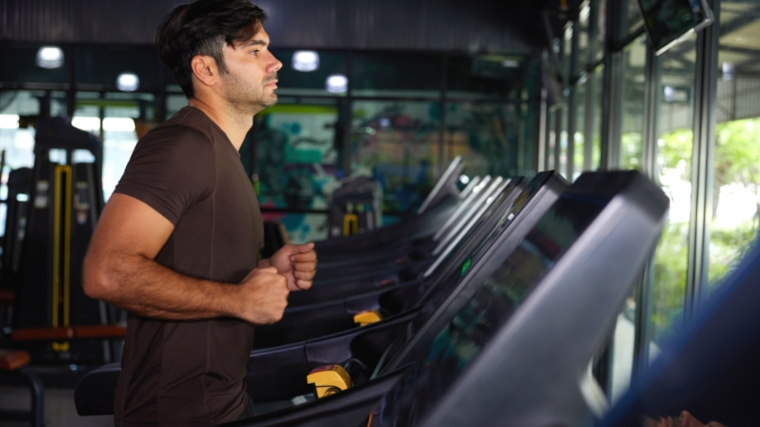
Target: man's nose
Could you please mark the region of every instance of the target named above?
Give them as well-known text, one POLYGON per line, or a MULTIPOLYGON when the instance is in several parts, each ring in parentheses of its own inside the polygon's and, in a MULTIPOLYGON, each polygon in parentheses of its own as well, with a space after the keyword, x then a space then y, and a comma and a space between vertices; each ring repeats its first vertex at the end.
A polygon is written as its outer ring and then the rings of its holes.
POLYGON ((273 61, 270 65, 267 70, 268 73, 271 73, 276 72, 282 68, 283 63, 276 58, 277 57, 272 56, 273 61))

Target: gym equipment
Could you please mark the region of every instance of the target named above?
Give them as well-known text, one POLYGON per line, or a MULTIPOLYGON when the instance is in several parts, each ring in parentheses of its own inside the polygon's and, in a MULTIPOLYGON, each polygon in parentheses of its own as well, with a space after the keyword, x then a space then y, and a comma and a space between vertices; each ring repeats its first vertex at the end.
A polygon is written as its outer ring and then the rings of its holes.
MULTIPOLYGON (((503 186, 504 180, 499 177, 492 180, 488 176, 479 188, 474 189, 470 197, 464 200, 462 204, 434 236, 415 240, 397 248, 390 248, 372 253, 359 254, 349 257, 344 255, 338 258, 328 258, 327 262, 320 257, 320 267, 313 281, 313 289, 335 288, 340 284, 358 289, 361 283, 367 283, 366 277, 372 278, 371 283, 392 283, 396 281, 393 276, 409 267, 418 266, 431 256, 431 252, 445 243, 460 231, 462 224, 466 224, 474 214, 482 209, 487 200, 503 186)), ((311 298, 315 298, 316 292, 308 294, 311 298)))
POLYGON ((760 379, 760 367, 757 362, 760 355, 760 312, 757 307, 760 296, 760 242, 756 243, 705 303, 701 304, 694 316, 681 332, 662 345, 660 353, 642 377, 633 380, 629 390, 597 425, 613 427, 646 426, 645 418, 657 420, 661 417, 677 417, 684 409, 704 423, 715 421, 727 426, 735 427, 754 426, 758 424, 756 406, 760 393, 757 386, 760 379))
POLYGON ((455 211, 460 197, 456 184, 464 164, 459 156, 452 162, 415 214, 403 218, 400 222, 384 227, 378 228, 370 232, 360 235, 336 238, 324 241, 316 242, 315 246, 321 257, 325 259, 332 255, 343 255, 348 254, 355 255, 359 252, 367 250, 375 251, 388 245, 394 245, 434 234, 439 226, 455 211))
POLYGON ((328 238, 351 235, 373 230, 382 223, 381 211, 379 201, 378 186, 376 182, 366 177, 356 177, 340 181, 342 185, 334 191, 330 199, 329 224, 328 238))
MULTIPOLYGON (((35 163, 31 175, 28 198, 20 197, 24 190, 14 184, 15 197, 8 200, 8 209, 12 216, 6 227, 7 245, 11 261, 4 268, 4 278, 11 278, 15 289, 15 307, 24 307, 14 311, 12 338, 14 345, 28 350, 35 362, 91 363, 98 364, 112 361, 119 353, 118 344, 109 340, 76 339, 81 338, 118 338, 123 336, 125 329, 108 325, 119 320, 117 310, 86 296, 81 286, 82 264, 94 228, 104 204, 100 179, 101 173, 101 145, 93 135, 75 128, 61 117, 37 121, 34 147, 35 163), (92 161, 78 161, 84 151, 92 161)), ((15 176, 25 182, 28 172, 18 172, 15 176)))
POLYGON ((31 401, 30 410, 26 411, 20 410, 0 410, 0 419, 4 420, 23 421, 30 421, 32 427, 42 427, 44 424, 44 386, 39 376, 27 367, 32 360, 27 352, 18 350, 0 350, 0 378, 20 377, 26 384, 29 388, 31 401))
MULTIPOLYGON (((360 357, 358 345, 353 356, 362 358, 376 368, 367 375, 375 380, 352 379, 353 387, 288 410, 279 411, 228 425, 257 427, 270 426, 364 425, 375 426, 524 426, 575 425, 587 417, 596 395, 601 393, 588 368, 595 353, 601 348, 638 274, 652 252, 664 224, 669 201, 662 191, 638 172, 583 173, 517 246, 495 268, 485 263, 469 271, 474 284, 449 297, 411 339, 405 339, 402 328, 390 342, 366 341, 360 357), (385 349, 383 353, 369 359, 366 353, 385 349), (389 355, 400 342, 405 344, 393 355, 389 355)), ((306 355, 315 359, 329 355, 314 348, 306 355)))
MULTIPOLYGON (((349 348, 359 350, 366 347, 364 355, 377 361, 384 350, 372 341, 380 339, 380 345, 391 340, 398 334, 406 336, 401 330, 409 326, 419 311, 411 302, 413 298, 407 298, 412 309, 360 329, 313 340, 267 350, 253 351, 249 368, 249 391, 261 401, 309 393, 310 389, 305 380, 306 375, 314 364, 323 364, 345 355, 349 348), (302 360, 306 355, 315 356, 315 360, 302 360)), ((433 310, 440 306, 439 299, 459 292, 469 281, 469 271, 478 265, 486 263, 515 247, 555 200, 564 184, 555 173, 543 173, 536 177, 530 190, 520 193, 520 197, 507 204, 509 209, 501 214, 497 225, 486 230, 490 235, 484 240, 472 241, 469 248, 474 254, 463 262, 467 269, 452 263, 449 274, 434 288, 409 288, 414 292, 420 292, 419 303, 428 302, 426 306, 433 310)), ((110 414, 113 409, 113 395, 120 369, 119 364, 111 364, 87 374, 78 385, 75 398, 80 415, 110 414)), ((331 322, 323 318, 305 319, 301 317, 300 327, 308 325, 320 326, 331 322)), ((327 312, 339 313, 343 308, 343 304, 336 304, 337 310, 324 309, 312 312, 319 315, 327 312)), ((348 363, 346 371, 352 373, 352 378, 358 378, 355 364, 348 363)), ((436 317, 434 312, 425 314, 418 321, 424 325, 425 319, 436 317)), ((368 299, 382 300, 383 294, 368 295, 368 299)), ((291 333, 298 332, 300 328, 290 328, 291 333)))
MULTIPOLYGON (((468 227, 475 228, 464 242, 452 242, 438 257, 431 266, 415 279, 394 286, 311 305, 305 305, 286 309, 284 316, 278 323, 257 328, 255 348, 265 348, 288 344, 354 328, 358 325, 369 323, 368 319, 378 320, 412 310, 422 305, 439 293, 449 292, 462 275, 461 266, 472 267, 480 261, 506 227, 511 227, 505 232, 512 233, 515 239, 522 238, 532 225, 553 203, 566 186, 564 180, 554 172, 543 172, 535 177, 527 186, 521 178, 502 191, 501 200, 497 196, 483 215, 470 223, 468 227)), ((462 234, 469 233, 463 229, 462 234)))

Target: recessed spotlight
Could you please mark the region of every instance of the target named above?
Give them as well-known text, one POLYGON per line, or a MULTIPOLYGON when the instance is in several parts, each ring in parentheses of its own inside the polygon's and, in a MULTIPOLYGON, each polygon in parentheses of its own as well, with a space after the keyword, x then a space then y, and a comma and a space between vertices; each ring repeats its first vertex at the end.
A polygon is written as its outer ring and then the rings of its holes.
POLYGON ((304 72, 308 72, 318 70, 320 63, 320 59, 318 53, 314 51, 296 51, 293 56, 292 63, 292 67, 296 70, 304 72))
POLYGON ((460 181, 464 184, 466 185, 467 184, 470 182, 470 178, 466 175, 461 175, 460 177, 460 181))
POLYGON ((326 90, 331 93, 343 93, 347 92, 348 84, 348 78, 344 75, 339 74, 335 74, 327 77, 326 82, 326 90))
POLYGON ((117 88, 122 91, 129 92, 136 91, 139 87, 139 78, 136 74, 130 73, 121 73, 117 78, 117 88))
POLYGON ((37 51, 36 63, 40 68, 53 69, 59 68, 63 65, 64 59, 64 54, 61 48, 54 46, 43 46, 37 51))

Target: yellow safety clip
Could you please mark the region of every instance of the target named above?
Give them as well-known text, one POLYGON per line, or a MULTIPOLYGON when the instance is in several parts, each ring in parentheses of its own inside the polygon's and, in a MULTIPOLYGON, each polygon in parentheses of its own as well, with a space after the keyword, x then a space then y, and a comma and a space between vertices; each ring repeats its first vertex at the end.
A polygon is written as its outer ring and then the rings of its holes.
POLYGON ((317 397, 320 398, 334 394, 347 389, 353 385, 350 377, 346 370, 341 365, 327 365, 313 370, 307 375, 307 384, 314 384, 317 393, 317 397))
POLYGON ((55 352, 65 352, 69 351, 70 345, 71 344, 67 341, 63 341, 65 342, 52 342, 52 347, 55 352))
POLYGON ((349 213, 344 216, 344 220, 343 231, 344 236, 349 236, 358 233, 358 224, 359 224, 357 214, 349 213))
POLYGON ((375 310, 367 310, 357 314, 353 317, 354 323, 358 324, 362 327, 382 320, 382 315, 379 311, 375 310))

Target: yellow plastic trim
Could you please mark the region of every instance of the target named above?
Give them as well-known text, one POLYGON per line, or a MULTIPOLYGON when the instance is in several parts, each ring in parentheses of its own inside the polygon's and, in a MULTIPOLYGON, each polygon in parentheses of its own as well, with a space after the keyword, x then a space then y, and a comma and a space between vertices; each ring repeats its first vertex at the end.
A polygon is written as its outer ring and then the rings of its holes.
POLYGON ((343 231, 344 236, 349 236, 358 233, 358 215, 350 213, 344 216, 344 220, 343 231))
POLYGON ((307 383, 315 386, 318 398, 320 398, 334 394, 352 387, 352 382, 350 376, 342 366, 338 365, 328 365, 312 370, 307 377, 307 383))
POLYGON ((383 318, 380 312, 376 310, 368 310, 359 313, 355 315, 353 319, 355 324, 356 323, 361 326, 365 326, 379 321, 383 318))

